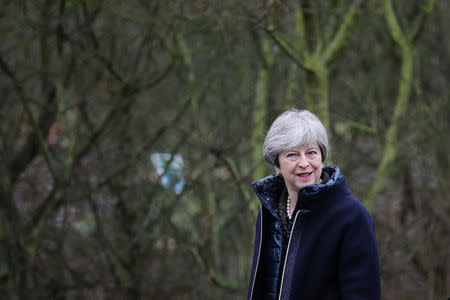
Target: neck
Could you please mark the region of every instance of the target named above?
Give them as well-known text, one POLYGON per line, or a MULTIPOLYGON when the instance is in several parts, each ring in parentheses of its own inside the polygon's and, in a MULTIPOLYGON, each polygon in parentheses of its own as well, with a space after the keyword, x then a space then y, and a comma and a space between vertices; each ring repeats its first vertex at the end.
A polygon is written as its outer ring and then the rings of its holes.
POLYGON ((298 191, 294 190, 292 190, 288 189, 287 191, 290 198, 290 201, 291 211, 293 211, 296 205, 298 198, 298 191))

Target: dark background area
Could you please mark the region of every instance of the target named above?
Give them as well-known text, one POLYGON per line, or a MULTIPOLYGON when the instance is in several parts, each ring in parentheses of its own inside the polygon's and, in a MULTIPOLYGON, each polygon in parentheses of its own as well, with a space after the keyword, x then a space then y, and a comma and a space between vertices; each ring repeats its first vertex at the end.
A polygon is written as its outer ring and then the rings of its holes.
POLYGON ((372 213, 376 224, 381 267, 383 299, 446 299, 450 294, 450 205, 449 200, 450 154, 450 106, 448 84, 450 77, 449 2, 440 0, 292 1, 182 0, 156 1, 48 0, 26 1, 0 1, 0 204, 0 299, 245 299, 251 260, 255 219, 259 203, 249 183, 274 171, 263 161, 261 148, 267 128, 279 113, 291 107, 306 108, 318 115, 328 129, 332 151, 328 162, 339 166, 353 191, 372 213), (169 159, 159 174, 150 158, 153 153, 169 153, 169 159), (181 190, 174 190, 173 183, 181 178, 185 184, 181 190), (164 178, 173 180, 168 186, 161 185, 164 178), (174 164, 181 157, 183 166, 174 164))

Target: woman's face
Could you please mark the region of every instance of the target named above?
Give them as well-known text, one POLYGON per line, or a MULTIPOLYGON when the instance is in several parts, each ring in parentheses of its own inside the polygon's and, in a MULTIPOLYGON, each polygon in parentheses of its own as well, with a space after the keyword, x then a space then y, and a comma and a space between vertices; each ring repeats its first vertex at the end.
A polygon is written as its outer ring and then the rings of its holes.
POLYGON ((279 167, 275 167, 277 171, 279 171, 283 177, 290 195, 298 193, 298 190, 302 187, 307 185, 320 183, 321 181, 320 177, 322 172, 322 157, 320 149, 317 143, 316 144, 297 147, 280 152, 278 156, 279 163, 279 167))

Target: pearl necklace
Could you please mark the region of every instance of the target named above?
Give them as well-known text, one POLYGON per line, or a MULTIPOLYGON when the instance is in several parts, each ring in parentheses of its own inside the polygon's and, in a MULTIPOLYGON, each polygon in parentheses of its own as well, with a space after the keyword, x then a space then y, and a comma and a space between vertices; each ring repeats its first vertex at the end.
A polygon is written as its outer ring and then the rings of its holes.
MULTIPOLYGON (((290 204, 291 200, 290 195, 288 195, 287 199, 286 210, 289 221, 292 217, 292 214, 290 212, 290 204)), ((322 179, 320 179, 319 184, 322 183, 322 179)))
POLYGON ((290 212, 290 203, 291 199, 289 195, 288 194, 287 201, 287 205, 286 209, 288 218, 290 220, 292 218, 292 214, 290 212))

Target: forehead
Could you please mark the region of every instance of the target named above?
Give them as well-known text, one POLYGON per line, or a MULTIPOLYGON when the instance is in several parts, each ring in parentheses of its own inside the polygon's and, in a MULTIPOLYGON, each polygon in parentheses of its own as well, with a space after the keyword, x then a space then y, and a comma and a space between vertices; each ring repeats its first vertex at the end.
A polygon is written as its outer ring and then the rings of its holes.
POLYGON ((298 152, 305 151, 312 149, 320 149, 320 148, 318 143, 310 144, 296 146, 288 148, 281 152, 296 151, 300 151, 298 152))

